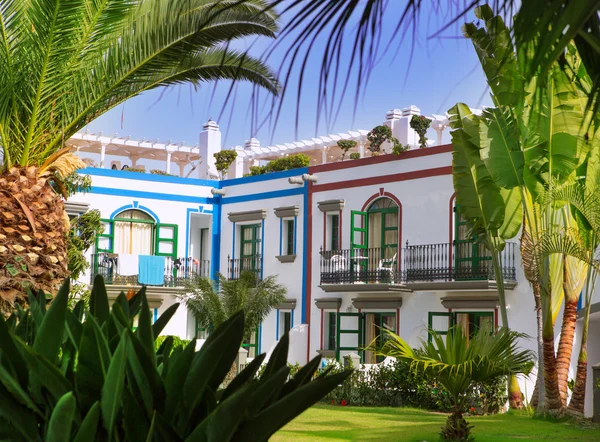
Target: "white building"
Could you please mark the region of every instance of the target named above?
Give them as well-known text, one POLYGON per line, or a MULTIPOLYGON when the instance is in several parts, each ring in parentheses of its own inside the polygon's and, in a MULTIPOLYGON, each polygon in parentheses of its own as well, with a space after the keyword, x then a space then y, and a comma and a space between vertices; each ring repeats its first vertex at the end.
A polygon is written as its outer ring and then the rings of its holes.
MULTIPOLYGON (((89 164, 100 164, 81 171, 93 177, 92 191, 72 197, 72 203, 85 203, 101 212, 107 226, 90 258, 93 264, 86 281, 100 273, 106 277, 111 297, 146 280, 151 304, 156 316, 175 301, 175 294, 182 293, 182 280, 194 272, 214 278, 217 272, 234 279, 242 269, 255 271, 258 276, 278 275, 278 281, 288 287, 288 300, 272 312, 249 343, 251 355, 271 349, 285 332, 297 325, 308 331, 306 342, 297 343, 290 361, 303 363, 318 354, 338 359, 348 352, 360 352, 364 363, 378 363, 376 356, 359 350, 378 336, 380 328, 389 328, 415 346, 428 337, 428 326, 443 332, 452 324, 459 324, 471 331, 484 323, 501 324, 491 260, 483 248, 467 240, 465 227, 455 210, 451 168, 451 145, 442 143, 442 131, 448 126, 444 116, 434 116, 432 128, 438 132, 436 143, 425 149, 418 148, 418 138, 409 125, 411 116, 420 113, 417 107, 388 111, 385 122, 402 144, 412 145, 408 152, 371 157, 367 149, 366 129, 263 148, 255 139, 236 149, 239 157, 229 170, 229 179, 218 181, 212 154, 222 148, 218 124, 206 123, 197 147, 80 133, 69 142, 89 164), (312 163, 308 168, 244 177, 253 163, 299 152, 309 154, 312 163), (137 273, 141 261, 152 255, 164 256, 162 275, 137 273), (335 145, 339 139, 354 139, 361 159, 340 161, 341 152, 335 145), (154 168, 170 172, 177 163, 179 177, 119 170, 124 166, 154 168)), ((516 239, 504 250, 503 263, 510 326, 533 337, 521 345, 536 351, 536 326, 532 293, 523 273, 516 239)), ((190 313, 181 307, 164 332, 188 339, 203 336, 190 313)), ((589 338, 600 332, 600 297, 595 297, 589 338)), ((589 366, 600 361, 600 344, 591 338, 588 347, 589 366)), ((585 414, 591 414, 592 387, 590 381, 585 414)), ((530 396, 534 386, 523 379, 522 390, 530 396)), ((576 343, 573 360, 580 349, 576 343)))

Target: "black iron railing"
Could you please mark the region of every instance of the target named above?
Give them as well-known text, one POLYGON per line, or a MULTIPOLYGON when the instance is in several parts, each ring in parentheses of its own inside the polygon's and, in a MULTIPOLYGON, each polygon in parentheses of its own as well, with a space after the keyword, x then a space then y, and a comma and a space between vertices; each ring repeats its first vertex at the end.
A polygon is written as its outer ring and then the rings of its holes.
POLYGON ((262 275, 262 255, 254 255, 256 256, 249 257, 232 259, 228 256, 228 261, 227 276, 229 280, 235 280, 239 279, 241 273, 246 272, 251 272, 255 274, 257 279, 261 279, 262 275))
MULTIPOLYGON (((403 274, 406 282, 439 281, 494 280, 495 276, 491 255, 482 244, 471 242, 462 242, 453 244, 445 243, 421 245, 407 245, 404 251, 403 274)), ((516 243, 507 243, 501 255, 503 280, 516 280, 515 256, 516 252, 516 243)))
MULTIPOLYGON (((193 258, 179 258, 165 257, 164 283, 161 286, 168 287, 183 287, 186 281, 196 276, 205 277, 210 277, 210 261, 206 260, 200 260, 193 258)), ((119 275, 119 269, 118 254, 110 253, 100 253, 92 255, 91 270, 91 276, 92 282, 96 275, 103 275, 106 284, 139 285, 138 279, 138 275, 119 275)))
MULTIPOLYGON (((349 249, 330 251, 321 251, 320 271, 321 269, 320 284, 376 283, 389 284, 397 284, 409 282, 432 282, 478 280, 494 280, 495 276, 490 254, 485 249, 483 245, 472 242, 463 242, 456 244, 445 243, 418 245, 408 245, 403 249, 391 248, 349 249)), ((502 269, 503 279, 512 281, 516 280, 515 256, 517 252, 516 243, 507 243, 502 254, 502 269)))
POLYGON ((321 284, 378 283, 397 283, 399 274, 398 269, 398 248, 369 248, 367 249, 339 250, 333 251, 321 252, 321 284))

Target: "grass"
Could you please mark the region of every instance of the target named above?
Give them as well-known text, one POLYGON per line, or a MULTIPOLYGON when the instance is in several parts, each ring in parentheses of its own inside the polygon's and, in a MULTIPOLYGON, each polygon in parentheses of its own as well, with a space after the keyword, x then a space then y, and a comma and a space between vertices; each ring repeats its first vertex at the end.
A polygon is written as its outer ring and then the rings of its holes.
MULTIPOLYGON (((326 405, 318 405, 308 410, 286 426, 270 440, 276 442, 299 441, 355 441, 360 440, 405 441, 439 441, 439 432, 446 419, 445 414, 406 408, 335 407, 326 405)), ((600 426, 592 424, 588 421, 568 419, 559 422, 533 418, 524 413, 511 412, 499 415, 467 417, 468 422, 474 426, 472 434, 477 442, 489 441, 493 442, 514 440, 533 441, 600 441, 600 426)))

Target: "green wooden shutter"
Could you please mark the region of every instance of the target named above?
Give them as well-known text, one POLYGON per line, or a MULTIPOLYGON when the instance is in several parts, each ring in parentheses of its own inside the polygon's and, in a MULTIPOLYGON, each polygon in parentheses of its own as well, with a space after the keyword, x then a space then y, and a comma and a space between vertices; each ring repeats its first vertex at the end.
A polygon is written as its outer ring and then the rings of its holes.
MULTIPOLYGON (((447 335, 449 329, 453 324, 453 313, 449 312, 429 312, 428 319, 428 330, 432 330, 436 332, 441 335, 447 335), (434 329, 433 324, 434 317, 444 317, 448 318, 447 326, 443 329, 434 329)), ((428 331, 428 341, 432 343, 432 335, 428 331)))
POLYGON ((101 219, 101 223, 103 224, 104 230, 102 234, 97 235, 96 240, 96 253, 114 253, 114 221, 109 219, 101 219))
POLYGON ((178 225, 174 224, 159 224, 161 223, 155 225, 155 241, 154 254, 157 256, 166 256, 174 258, 177 258, 178 225))
POLYGON ((356 272, 359 273, 358 277, 360 280, 360 276, 361 271, 366 271, 368 266, 368 246, 369 242, 368 233, 369 216, 368 212, 356 211, 351 211, 351 227, 350 232, 351 236, 350 241, 351 248, 350 253, 350 259, 351 279, 354 280, 356 272))
POLYGON ((337 345, 336 354, 336 359, 340 361, 340 351, 352 351, 357 352, 363 362, 364 354, 362 350, 364 346, 364 333, 363 328, 364 314, 360 313, 337 313, 337 332, 336 341, 337 345), (342 329, 342 322, 343 318, 350 318, 355 316, 357 319, 357 329, 342 329), (343 335, 348 335, 352 336, 347 340, 343 340, 343 335), (349 339, 350 343, 347 342, 349 339))

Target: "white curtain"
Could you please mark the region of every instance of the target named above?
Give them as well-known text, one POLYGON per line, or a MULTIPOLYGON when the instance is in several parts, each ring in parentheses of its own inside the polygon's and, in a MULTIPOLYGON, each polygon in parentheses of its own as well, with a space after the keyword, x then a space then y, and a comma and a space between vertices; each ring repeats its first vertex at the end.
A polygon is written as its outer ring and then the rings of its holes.
POLYGON ((369 230, 368 241, 369 241, 368 248, 381 248, 382 246, 381 242, 382 222, 382 212, 374 212, 369 214, 369 230))
MULTIPOLYGON (((152 255, 153 233, 154 224, 150 223, 130 222, 122 221, 116 221, 114 227, 114 252, 118 254, 152 255)), ((133 220, 148 220, 149 216, 140 211, 131 210, 120 214, 116 218, 129 218, 133 220)))

